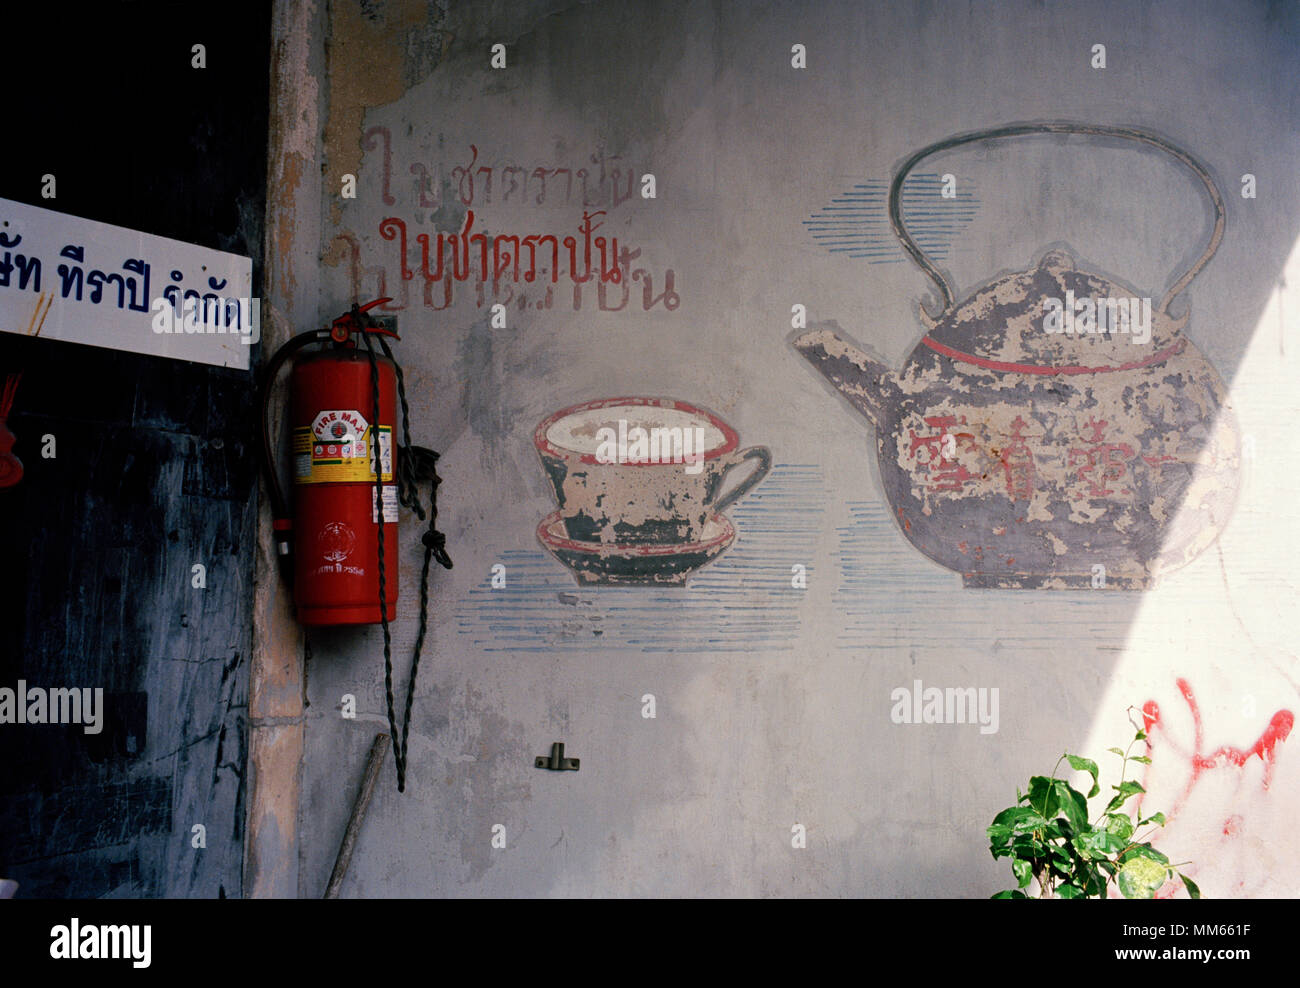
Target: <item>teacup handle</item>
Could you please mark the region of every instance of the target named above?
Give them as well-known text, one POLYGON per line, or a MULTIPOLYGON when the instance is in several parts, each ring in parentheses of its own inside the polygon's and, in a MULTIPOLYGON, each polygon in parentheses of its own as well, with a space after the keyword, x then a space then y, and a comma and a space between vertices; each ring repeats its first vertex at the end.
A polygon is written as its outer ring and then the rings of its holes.
POLYGON ((720 513, 748 492, 767 475, 771 468, 772 462, 770 450, 764 446, 753 446, 733 455, 730 461, 722 472, 722 478, 734 467, 747 460, 758 459, 759 466, 744 480, 713 504, 712 508, 714 512, 720 513))

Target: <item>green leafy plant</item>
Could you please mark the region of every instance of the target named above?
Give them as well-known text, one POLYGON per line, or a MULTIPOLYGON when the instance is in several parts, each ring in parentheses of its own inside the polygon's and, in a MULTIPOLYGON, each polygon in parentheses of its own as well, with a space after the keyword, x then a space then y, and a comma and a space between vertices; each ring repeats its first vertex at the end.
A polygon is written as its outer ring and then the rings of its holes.
POLYGON ((1123 759, 1120 783, 1111 787, 1117 793, 1090 823, 1088 801, 1100 793, 1096 762, 1064 752, 1049 777, 1031 776, 1027 793, 1017 792, 1017 804, 1000 812, 986 830, 993 858, 1009 857, 1019 887, 994 894, 993 899, 1030 898, 1024 890, 1036 879, 1040 898, 1106 897, 1113 882, 1125 898, 1153 898, 1159 889, 1176 874, 1192 898, 1200 898, 1200 889, 1146 839, 1166 821, 1163 813, 1154 813, 1135 822, 1122 808, 1131 797, 1146 792, 1139 782, 1125 779, 1128 763, 1150 764, 1150 758, 1128 754, 1136 743, 1146 740, 1146 733, 1139 729, 1127 750, 1108 749, 1123 759), (1086 797, 1055 773, 1064 760, 1074 770, 1088 773, 1093 783, 1086 797), (1136 831, 1148 825, 1156 825, 1140 836, 1136 831))

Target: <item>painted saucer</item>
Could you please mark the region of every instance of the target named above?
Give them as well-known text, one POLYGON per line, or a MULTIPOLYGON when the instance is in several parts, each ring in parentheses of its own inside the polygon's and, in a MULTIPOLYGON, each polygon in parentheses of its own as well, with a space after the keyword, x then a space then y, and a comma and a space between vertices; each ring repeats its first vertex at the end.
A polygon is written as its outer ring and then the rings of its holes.
POLYGON ((715 513, 706 521, 700 540, 681 543, 649 544, 621 544, 574 540, 568 536, 560 511, 554 511, 543 520, 537 530, 538 539, 551 554, 571 570, 580 583, 585 585, 658 586, 685 585, 688 578, 728 548, 735 541, 736 529, 725 515, 715 513))

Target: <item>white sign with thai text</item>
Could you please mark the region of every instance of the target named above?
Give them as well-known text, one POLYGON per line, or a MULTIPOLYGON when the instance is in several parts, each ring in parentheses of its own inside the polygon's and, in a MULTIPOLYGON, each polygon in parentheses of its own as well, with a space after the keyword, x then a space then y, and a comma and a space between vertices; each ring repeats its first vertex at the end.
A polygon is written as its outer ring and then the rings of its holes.
POLYGON ((249 258, 31 206, 0 198, 0 330, 239 369, 249 368, 251 345, 259 339, 257 302, 251 298, 252 264, 249 258))

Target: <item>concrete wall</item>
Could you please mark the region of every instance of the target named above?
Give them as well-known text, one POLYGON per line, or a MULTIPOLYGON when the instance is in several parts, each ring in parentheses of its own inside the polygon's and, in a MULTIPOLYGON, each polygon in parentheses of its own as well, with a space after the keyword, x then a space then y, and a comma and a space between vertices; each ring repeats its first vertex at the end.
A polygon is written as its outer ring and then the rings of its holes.
MULTIPOLYGON (((989 857, 983 829, 1033 773, 1048 773, 1062 749, 1117 763, 1104 749, 1131 739, 1130 707, 1158 704, 1147 809, 1175 813, 1161 844, 1213 896, 1300 893, 1300 858, 1284 821, 1300 808, 1298 760, 1284 714, 1300 706, 1295 669, 1293 459, 1297 187, 1296 9, 1267 3, 1060 4, 389 3, 340 0, 319 19, 325 67, 311 72, 322 102, 319 321, 381 294, 394 296, 416 441, 442 451, 440 519, 456 568, 433 574, 432 629, 413 710, 408 790, 399 796, 390 769, 375 799, 343 894, 360 896, 593 895, 986 895, 1009 884, 1009 869, 989 857), (1173 309, 1191 306, 1187 334, 1226 379, 1244 442, 1241 493, 1219 540, 1153 590, 972 590, 907 542, 884 496, 871 428, 790 345, 796 303, 899 369, 923 333, 917 307, 934 289, 888 237, 879 189, 909 152, 950 135, 1012 121, 1059 119, 1150 128, 1205 162, 1226 194, 1227 229, 1218 254, 1173 309), (684 587, 584 587, 539 544, 535 529, 556 504, 531 436, 546 415, 584 400, 622 395, 666 396, 707 407, 774 458, 772 473, 730 511, 737 541, 684 587), (417 235, 472 234, 580 236, 585 207, 629 254, 622 284, 557 280, 456 281, 426 282, 417 235), (999 690, 998 726, 895 723, 890 693, 915 684, 999 690), (813 222, 854 189, 873 203, 860 234, 877 251, 829 250, 813 222), (556 740, 582 761, 580 772, 546 773, 532 764, 556 740), (1257 198, 1241 198, 1244 173, 1256 176, 1257 198), (490 67, 492 45, 505 45, 505 68, 490 67), (806 46, 806 68, 791 67, 793 45, 806 46), (1091 67, 1093 45, 1106 45, 1106 67, 1091 67), (346 174, 356 176, 356 199, 340 196, 346 174)), ((1075 136, 971 146, 917 170, 955 174, 966 212, 933 240, 959 298, 999 274, 1029 268, 1052 245, 1158 299, 1209 238, 1213 213, 1193 178, 1152 150, 1075 136)), ((297 891, 321 894, 374 733, 386 730, 380 635, 378 628, 311 635, 297 891), (356 719, 340 716, 344 693, 358 699, 356 719)), ((397 644, 399 704, 418 616, 419 527, 405 515, 397 644)))

